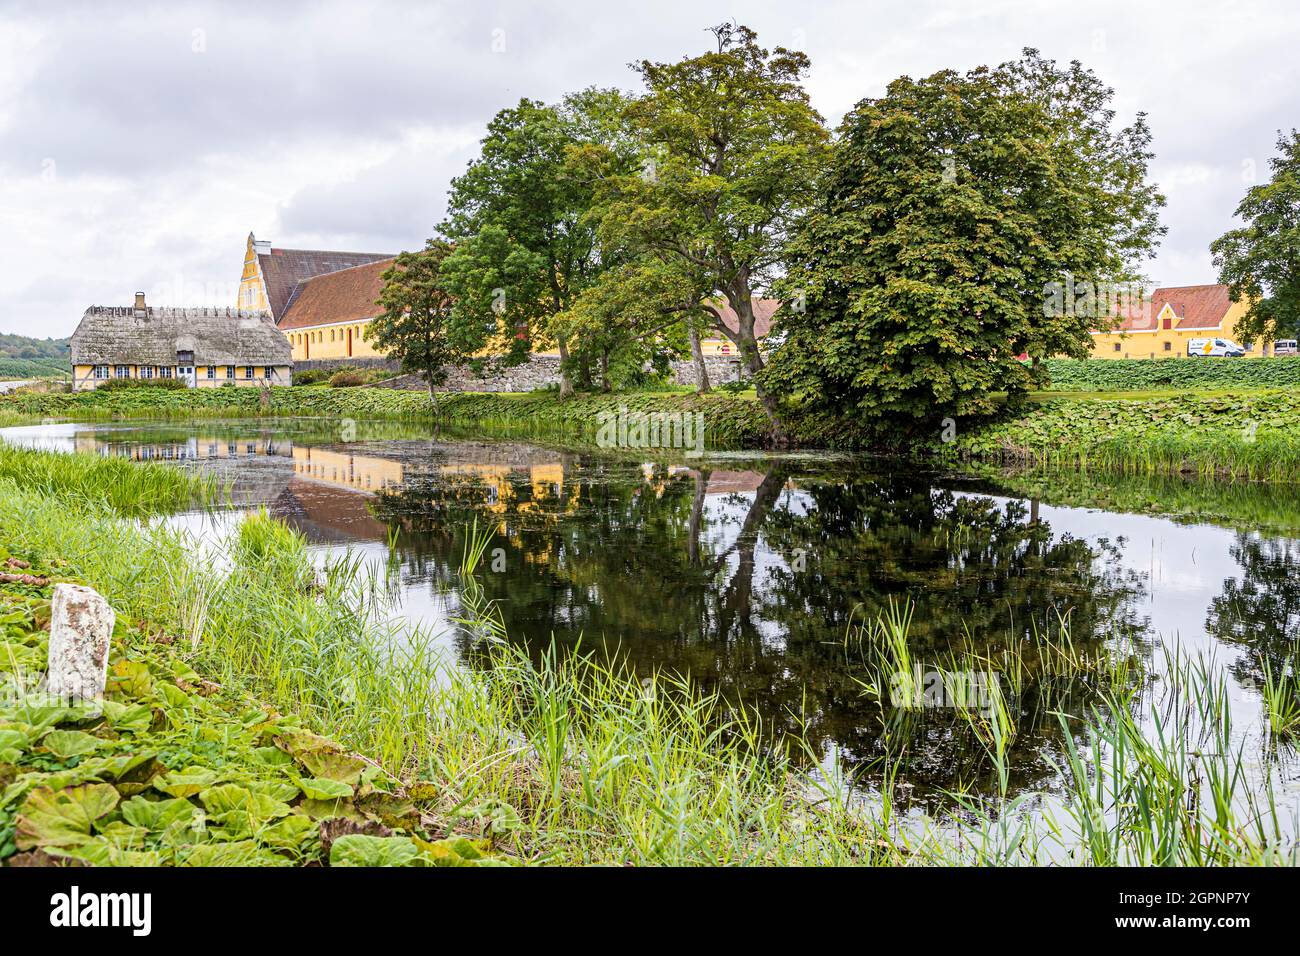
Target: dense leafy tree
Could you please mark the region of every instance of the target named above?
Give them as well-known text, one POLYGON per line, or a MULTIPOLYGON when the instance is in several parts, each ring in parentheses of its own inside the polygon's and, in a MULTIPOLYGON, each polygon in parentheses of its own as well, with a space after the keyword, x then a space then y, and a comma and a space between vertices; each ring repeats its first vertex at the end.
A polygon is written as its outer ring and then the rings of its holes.
POLYGON ((825 408, 911 427, 941 415, 988 411, 994 392, 1026 390, 1034 377, 1017 356, 1086 355, 1099 316, 1049 308, 1047 290, 1075 278, 1093 282, 1127 280, 1162 231, 1156 215, 1163 199, 1147 181, 1150 136, 1142 115, 1121 130, 1114 127, 1110 90, 1077 62, 1062 70, 1031 50, 1020 61, 961 74, 947 70, 918 81, 904 76, 890 84, 884 97, 863 100, 843 120, 824 199, 803 223, 791 247, 782 296, 802 307, 782 310, 786 339, 765 375, 771 387, 825 408))
POLYGON ((1279 134, 1279 154, 1271 159, 1272 178, 1268 183, 1250 188, 1235 212, 1247 225, 1227 232, 1210 246, 1220 274, 1220 281, 1228 285, 1234 302, 1244 297, 1251 304, 1236 329, 1246 344, 1258 340, 1268 341, 1300 335, 1300 133, 1293 129, 1289 136, 1279 134))
POLYGON ((431 239, 424 251, 401 253, 383 274, 384 286, 378 302, 383 311, 368 325, 367 336, 376 348, 398 359, 404 372, 420 376, 427 384, 431 400, 436 402, 436 388, 445 381, 447 366, 466 364, 485 345, 488 335, 485 325, 474 317, 454 308, 442 274, 442 268, 452 251, 451 245, 431 239))
MULTIPOLYGON (((828 148, 826 131, 800 82, 809 62, 804 54, 779 48, 769 51, 759 46, 755 32, 743 26, 725 24, 714 29, 716 49, 675 63, 641 62, 634 67, 645 82, 645 94, 630 102, 624 116, 642 148, 642 168, 635 174, 614 178, 603 221, 631 249, 666 262, 698 283, 691 297, 709 313, 718 332, 732 339, 751 374, 764 368, 754 333, 753 296, 768 286, 780 268, 781 249, 796 217, 812 203, 828 148), (738 316, 738 329, 726 327, 714 302, 725 299, 738 316)), ((760 388, 760 395, 776 429, 780 430, 775 398, 760 388)))
POLYGON ((578 342, 596 356, 603 390, 608 391, 614 383, 609 372, 611 364, 621 365, 628 373, 619 384, 629 384, 628 379, 647 366, 667 368, 668 361, 685 354, 691 344, 690 329, 704 325, 706 313, 703 308, 697 279, 674 264, 650 256, 626 261, 605 270, 599 279, 577 296, 569 310, 555 318, 555 326, 568 340, 578 342))
POLYGON ((569 336, 552 322, 598 277, 603 266, 595 222, 589 216, 595 184, 579 158, 583 144, 602 143, 610 158, 618 155, 616 118, 621 105, 618 93, 589 91, 569 97, 557 107, 525 99, 514 107, 500 111, 490 124, 478 158, 452 183, 447 220, 439 230, 457 246, 443 268, 448 290, 457 298, 457 310, 500 332, 498 344, 518 359, 531 348, 557 346, 562 359, 564 395, 573 392, 569 336))

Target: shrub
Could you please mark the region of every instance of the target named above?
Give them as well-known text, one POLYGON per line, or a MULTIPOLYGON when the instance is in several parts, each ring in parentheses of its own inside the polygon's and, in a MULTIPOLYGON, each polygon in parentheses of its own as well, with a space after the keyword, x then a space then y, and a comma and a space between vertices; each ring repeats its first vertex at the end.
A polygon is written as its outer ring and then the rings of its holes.
POLYGON ((366 383, 366 377, 359 371, 352 369, 341 369, 333 374, 329 381, 330 386, 335 388, 360 386, 366 383))
POLYGON ((307 369, 300 372, 294 372, 292 384, 295 386, 304 386, 317 385, 327 381, 329 377, 329 373, 323 369, 307 369))

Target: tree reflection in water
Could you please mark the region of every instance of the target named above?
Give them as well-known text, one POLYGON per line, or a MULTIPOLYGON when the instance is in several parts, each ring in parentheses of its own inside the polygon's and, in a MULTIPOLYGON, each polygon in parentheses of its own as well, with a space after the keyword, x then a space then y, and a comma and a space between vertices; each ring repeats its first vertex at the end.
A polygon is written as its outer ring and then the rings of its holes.
MULTIPOLYGON (((1024 504, 956 491, 904 470, 862 475, 780 461, 747 471, 655 465, 574 453, 553 453, 496 464, 442 462, 408 470, 404 487, 381 494, 372 510, 395 531, 406 580, 451 584, 466 527, 476 518, 498 522, 499 570, 481 574, 486 595, 498 603, 511 638, 537 651, 552 638, 568 648, 597 646, 621 653, 639 671, 670 667, 756 711, 775 737, 800 730, 817 749, 834 743, 847 767, 861 772, 889 747, 905 756, 908 782, 922 791, 976 782, 979 749, 948 712, 912 712, 902 722, 863 690, 864 669, 850 637, 854 624, 871 619, 893 601, 913 601, 912 653, 933 663, 964 644, 992 654, 1057 629, 1067 616, 1075 645, 1093 647, 1114 635, 1140 632, 1131 610, 1141 579, 1118 564, 1118 546, 1055 533, 1024 504)), ((1068 703, 1062 692, 1014 701, 1019 731, 1013 754, 1013 788, 1041 785, 1060 739, 1055 709, 1068 703)), ((483 656, 463 640, 459 652, 470 664, 483 665, 483 656)), ((1089 698, 1087 686, 1071 686, 1073 713, 1089 698)))

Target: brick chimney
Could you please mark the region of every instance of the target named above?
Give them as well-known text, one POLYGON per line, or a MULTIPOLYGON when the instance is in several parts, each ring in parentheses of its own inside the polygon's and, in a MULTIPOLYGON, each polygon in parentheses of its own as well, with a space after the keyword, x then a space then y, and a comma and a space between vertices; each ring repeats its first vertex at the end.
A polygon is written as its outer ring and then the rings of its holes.
POLYGON ((136 317, 144 317, 147 313, 145 294, 141 291, 136 291, 135 296, 134 309, 136 317))

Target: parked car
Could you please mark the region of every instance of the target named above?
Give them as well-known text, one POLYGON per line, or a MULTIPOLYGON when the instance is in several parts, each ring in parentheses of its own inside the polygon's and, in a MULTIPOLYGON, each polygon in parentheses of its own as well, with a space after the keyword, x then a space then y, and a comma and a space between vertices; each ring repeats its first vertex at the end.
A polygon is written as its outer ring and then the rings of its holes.
POLYGON ((1300 354, 1300 350, 1296 339, 1283 339, 1275 342, 1274 347, 1274 356, 1292 356, 1300 354))
POLYGON ((1244 347, 1230 340, 1219 338, 1197 338, 1189 340, 1187 348, 1189 357, 1242 357, 1246 354, 1244 347))

